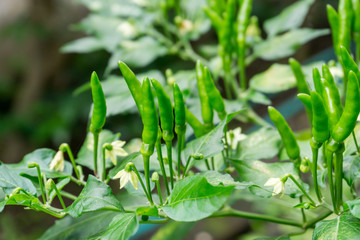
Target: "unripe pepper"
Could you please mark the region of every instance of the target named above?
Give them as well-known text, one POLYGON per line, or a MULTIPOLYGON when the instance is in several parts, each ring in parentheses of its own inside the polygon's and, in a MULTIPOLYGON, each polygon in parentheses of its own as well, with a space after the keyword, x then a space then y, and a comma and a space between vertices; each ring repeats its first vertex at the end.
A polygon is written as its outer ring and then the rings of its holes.
POLYGON ((353 59, 350 55, 348 51, 345 47, 341 46, 340 45, 340 50, 341 60, 345 68, 345 71, 350 72, 348 71, 352 71, 355 73, 358 80, 359 82, 360 80, 360 71, 357 65, 353 59))
POLYGON ((329 129, 332 130, 339 120, 343 110, 342 108, 340 96, 338 89, 334 82, 328 81, 322 77, 321 81, 323 86, 323 93, 322 98, 324 102, 326 113, 328 116, 329 125, 329 129))
POLYGON ((93 132, 100 132, 105 123, 106 119, 106 102, 102 87, 97 75, 94 71, 91 76, 91 87, 93 102, 94 105, 91 120, 90 131, 93 132))
POLYGON ((310 95, 302 93, 298 94, 297 95, 298 98, 304 105, 309 118, 310 122, 311 124, 312 122, 313 115, 312 112, 312 108, 311 99, 310 95))
POLYGON ((293 132, 280 112, 279 112, 274 108, 270 106, 269 105, 268 110, 270 118, 273 122, 278 130, 282 140, 287 153, 291 160, 298 160, 300 156, 300 149, 298 145, 294 135, 293 132))
POLYGON ((346 98, 344 110, 338 122, 332 131, 331 137, 336 141, 340 142, 344 141, 351 133, 353 131, 356 124, 356 121, 360 111, 360 106, 359 102, 360 98, 358 80, 354 72, 350 71, 348 76, 348 85, 346 98))
POLYGON ((157 139, 158 127, 159 124, 158 119, 157 111, 152 93, 150 81, 147 77, 143 82, 142 89, 142 103, 143 107, 142 112, 142 121, 144 125, 142 135, 143 145, 147 145, 145 146, 141 153, 149 156, 153 154, 155 144, 157 139))
POLYGON ((322 97, 323 86, 322 88, 321 79, 321 75, 318 69, 317 68, 313 68, 313 79, 314 85, 316 92, 318 92, 322 97))
POLYGON ((187 108, 185 108, 186 117, 186 121, 191 127, 194 131, 196 137, 198 138, 206 134, 207 132, 204 126, 187 108))
POLYGON ((336 54, 339 55, 339 31, 340 33, 339 24, 339 17, 337 13, 334 8, 330 5, 327 5, 327 15, 329 23, 331 28, 333 43, 335 50, 336 54))
POLYGON ((226 113, 225 106, 223 99, 220 93, 216 87, 210 73, 209 69, 206 67, 204 68, 205 74, 204 79, 204 83, 211 107, 217 112, 220 119, 222 120, 226 117, 226 113))
POLYGON ((164 90, 162 86, 157 80, 153 79, 151 81, 154 88, 155 88, 156 94, 158 99, 159 111, 161 126, 163 134, 163 139, 166 141, 172 141, 174 137, 173 129, 174 123, 173 107, 170 99, 166 92, 164 90))
POLYGON ((123 62, 122 63, 120 60, 118 64, 124 78, 136 104, 141 116, 142 106, 142 87, 140 82, 136 77, 135 75, 127 65, 123 62))
POLYGON ((312 127, 312 133, 314 138, 316 142, 321 143, 323 143, 329 138, 330 134, 329 132, 328 117, 326 113, 325 108, 323 101, 321 97, 317 92, 313 91, 311 93, 311 99, 313 116, 312 127))
POLYGON ((174 97, 174 102, 175 122, 175 130, 176 134, 185 134, 186 128, 186 122, 185 103, 183 97, 183 95, 178 85, 175 82, 173 91, 174 97))
POLYGON ((205 76, 204 67, 200 61, 197 61, 196 66, 197 85, 198 87, 199 96, 201 104, 201 111, 204 124, 205 128, 208 133, 213 127, 213 110, 210 104, 210 101, 208 96, 206 92, 206 89, 204 81, 205 76))
POLYGON ((305 82, 305 77, 301 67, 300 63, 293 58, 289 58, 289 63, 293 72, 297 83, 298 93, 301 93, 310 94, 310 91, 306 81, 305 82))

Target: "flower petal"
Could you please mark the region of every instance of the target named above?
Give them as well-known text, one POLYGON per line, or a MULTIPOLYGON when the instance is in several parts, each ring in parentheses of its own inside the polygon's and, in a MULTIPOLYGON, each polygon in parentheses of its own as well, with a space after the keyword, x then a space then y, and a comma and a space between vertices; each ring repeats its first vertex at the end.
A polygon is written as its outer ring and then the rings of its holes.
POLYGON ((124 169, 123 169, 117 173, 113 178, 113 179, 117 179, 120 178, 126 173, 124 169))
POLYGON ((263 185, 266 186, 274 186, 280 182, 282 181, 278 178, 269 178, 265 184, 263 185))
POLYGON ((122 177, 121 179, 120 177, 120 189, 121 189, 129 182, 130 178, 130 177, 129 173, 126 172, 122 177))
POLYGON ((138 181, 139 181, 137 176, 135 172, 132 171, 130 174, 130 181, 132 185, 133 185, 136 190, 138 189, 138 181))
POLYGON ((129 154, 122 148, 114 148, 113 151, 116 156, 126 156, 129 154))

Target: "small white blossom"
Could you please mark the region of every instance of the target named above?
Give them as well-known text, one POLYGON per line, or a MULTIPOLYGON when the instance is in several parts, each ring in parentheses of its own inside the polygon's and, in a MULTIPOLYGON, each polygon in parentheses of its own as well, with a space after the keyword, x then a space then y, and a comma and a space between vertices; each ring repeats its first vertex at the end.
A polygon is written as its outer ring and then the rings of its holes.
POLYGON ((51 162, 49 166, 50 170, 55 170, 57 172, 63 172, 64 170, 65 165, 64 156, 63 152, 60 149, 55 155, 51 162))
POLYGON ((267 182, 263 185, 266 186, 272 186, 274 187, 272 195, 274 196, 279 194, 282 193, 281 198, 285 193, 285 183, 279 178, 269 178, 267 182))
POLYGON ((183 35, 184 35, 189 32, 193 30, 194 27, 192 22, 190 20, 184 19, 180 22, 179 28, 179 32, 183 35))
POLYGON ((105 158, 110 158, 113 164, 116 165, 117 163, 117 156, 127 156, 128 154, 122 147, 124 146, 126 142, 124 141, 117 140, 111 143, 112 148, 111 150, 107 150, 106 148, 105 154, 105 158))
POLYGON ((241 128, 239 127, 232 130, 227 131, 226 135, 228 140, 230 143, 232 149, 236 150, 239 143, 241 141, 247 138, 247 136, 246 135, 241 133, 241 128))
POLYGON ((137 191, 138 187, 138 181, 139 181, 137 176, 135 172, 131 170, 128 170, 124 169, 120 171, 114 176, 114 179, 116 179, 120 178, 120 189, 122 189, 130 180, 130 182, 134 187, 137 191))
POLYGON ((131 23, 127 22, 124 22, 118 25, 120 26, 117 27, 117 31, 122 33, 124 37, 130 38, 134 37, 136 34, 136 28, 131 23))

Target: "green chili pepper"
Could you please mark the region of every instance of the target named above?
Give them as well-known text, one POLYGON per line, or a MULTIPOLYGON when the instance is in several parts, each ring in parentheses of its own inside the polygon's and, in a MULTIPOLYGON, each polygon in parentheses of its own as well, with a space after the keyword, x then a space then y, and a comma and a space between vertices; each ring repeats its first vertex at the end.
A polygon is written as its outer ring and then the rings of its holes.
POLYGON ((175 130, 176 134, 185 134, 186 128, 186 122, 185 103, 183 97, 183 95, 178 85, 175 82, 173 91, 174 97, 174 102, 175 122, 175 130))
POLYGON ((123 62, 119 61, 119 63, 118 64, 124 78, 136 104, 141 116, 142 106, 142 89, 140 81, 137 79, 135 75, 127 65, 123 62))
POLYGON ((223 21, 220 16, 216 12, 209 8, 205 7, 204 10, 205 14, 207 15, 216 31, 218 34, 219 36, 222 27, 223 25, 223 21))
POLYGON ((353 71, 350 71, 349 73, 347 93, 344 110, 338 122, 332 131, 332 137, 335 141, 340 142, 344 141, 351 133, 354 129, 358 115, 359 115, 360 109, 359 99, 360 99, 358 79, 353 71))
POLYGON ((90 131, 93 132, 100 132, 105 123, 106 119, 106 102, 102 87, 96 72, 93 72, 91 76, 91 86, 93 102, 94 103, 92 115, 91 120, 90 131))
POLYGON ((337 87, 334 82, 335 81, 329 81, 323 78, 321 80, 323 88, 323 93, 322 97, 324 101, 325 109, 328 116, 329 126, 328 126, 330 130, 332 130, 339 120, 342 113, 342 106, 339 92, 337 87))
POLYGON ((310 121, 311 124, 312 122, 313 115, 312 112, 312 108, 311 99, 310 95, 302 93, 298 94, 297 95, 298 99, 304 104, 306 111, 308 115, 308 117, 310 121))
POLYGON ((155 145, 157 140, 158 128, 158 124, 159 126, 157 111, 152 93, 150 81, 147 77, 143 82, 142 87, 142 120, 144 126, 143 128, 142 137, 143 143, 140 151, 143 157, 145 178, 146 180, 149 197, 151 204, 153 204, 152 199, 150 183, 150 156, 153 154, 155 145))
POLYGON ((331 28, 333 43, 336 54, 339 55, 339 38, 338 38, 340 30, 339 29, 339 17, 337 13, 334 8, 330 5, 327 5, 327 14, 329 23, 331 28))
POLYGON ((237 50, 238 60, 238 65, 240 69, 240 81, 242 89, 246 89, 246 81, 245 66, 246 44, 246 32, 249 22, 251 12, 252 8, 252 0, 242 0, 238 15, 237 24, 237 44, 238 52, 237 50))
POLYGON ((293 58, 289 58, 289 63, 291 67, 297 82, 298 93, 301 93, 310 94, 310 91, 306 81, 305 82, 305 77, 301 67, 300 63, 293 58))
POLYGON ((353 13, 352 6, 352 0, 340 0, 339 3, 338 11, 339 27, 339 31, 338 36, 339 40, 339 46, 343 46, 347 49, 350 49, 351 35, 352 14, 353 13))
POLYGON ((360 71, 357 65, 353 59, 350 55, 348 51, 345 47, 341 46, 340 45, 340 50, 341 60, 345 68, 345 71, 350 72, 348 71, 353 71, 356 75, 359 82, 360 80, 360 71))
POLYGON ((163 133, 163 139, 166 141, 172 141, 174 137, 173 129, 174 123, 173 107, 170 99, 166 92, 164 90, 162 86, 157 80, 153 79, 151 81, 153 86, 154 86, 156 93, 158 99, 159 111, 161 126, 163 133))
POLYGON ((270 118, 273 122, 278 130, 282 140, 287 153, 291 160, 299 160, 300 154, 300 150, 294 135, 291 129, 287 123, 284 117, 274 108, 270 106, 269 105, 268 110, 270 118))
POLYGON ((205 82, 204 83, 205 74, 204 67, 200 61, 197 61, 196 66, 197 85, 198 87, 199 96, 201 103, 201 111, 205 129, 209 132, 213 127, 213 110, 210 104, 210 101, 206 91, 205 82))
POLYGON ((149 145, 150 148, 147 148, 147 151, 143 153, 149 156, 153 154, 154 146, 157 140, 158 126, 159 125, 157 111, 154 101, 150 84, 150 80, 147 78, 143 80, 142 91, 142 96, 143 100, 142 103, 143 107, 142 114, 142 121, 144 126, 142 136, 143 142, 145 145, 149 145))
POLYGON ((177 135, 178 139, 178 176, 180 180, 181 158, 181 153, 184 143, 185 139, 186 125, 186 120, 185 105, 182 93, 178 85, 175 82, 173 90, 174 96, 174 101, 175 121, 175 131, 177 135))
POLYGON ((204 126, 187 108, 185 108, 186 116, 186 120, 194 131, 196 137, 198 138, 206 134, 207 132, 204 126))
POLYGON ((313 68, 313 79, 314 85, 316 92, 318 92, 322 97, 323 86, 322 88, 321 80, 321 76, 319 70, 317 68, 313 68))
POLYGON ((353 36, 356 46, 356 60, 359 65, 360 59, 360 1, 358 0, 353 0, 353 8, 354 12, 353 19, 353 36))
POLYGON ((210 73, 209 69, 206 67, 204 68, 205 74, 204 79, 204 83, 211 107, 216 111, 218 115, 221 120, 225 118, 226 116, 226 112, 224 102, 222 97, 220 93, 216 87, 210 73))
POLYGON ((321 97, 317 92, 313 91, 311 93, 311 100, 313 117, 312 124, 312 133, 314 138, 316 142, 322 143, 326 141, 329 137, 330 135, 328 121, 328 117, 326 113, 325 108, 323 101, 321 97))

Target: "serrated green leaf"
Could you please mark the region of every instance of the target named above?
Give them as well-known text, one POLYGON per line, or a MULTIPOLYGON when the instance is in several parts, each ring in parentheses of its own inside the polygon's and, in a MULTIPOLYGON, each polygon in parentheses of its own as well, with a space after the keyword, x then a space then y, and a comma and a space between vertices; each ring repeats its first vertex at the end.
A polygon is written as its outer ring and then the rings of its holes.
POLYGON ((124 240, 129 239, 132 235, 136 233, 139 224, 138 221, 136 214, 130 213, 121 213, 114 217, 111 222, 109 227, 101 237, 102 240, 124 240))
POLYGON ((122 211, 123 207, 118 200, 113 194, 111 188, 106 184, 100 181, 96 178, 94 176, 90 175, 86 184, 84 188, 78 197, 66 210, 71 216, 75 217, 79 217, 84 213, 91 212, 104 209, 112 209, 115 211, 122 211))
POLYGON ((317 223, 314 230, 312 240, 327 240, 331 239, 342 240, 348 240, 350 239, 355 240, 360 239, 360 220, 354 217, 349 213, 343 213, 343 214, 334 219, 330 220, 320 221, 322 222, 317 223))
POLYGON ((172 220, 188 222, 200 220, 209 216, 220 208, 225 202, 231 193, 234 186, 214 186, 208 183, 204 176, 195 175, 197 176, 188 177, 178 182, 175 186, 168 199, 168 204, 161 208, 172 220))
POLYGON ((39 240, 81 240, 89 238, 89 237, 107 229, 112 219, 120 213, 109 211, 104 212, 87 213, 78 218, 73 218, 69 216, 55 222, 55 224, 51 227, 41 236, 39 240))
POLYGON ((302 0, 296 2, 283 10, 281 13, 272 18, 265 21, 264 24, 264 28, 267 33, 270 37, 274 36, 282 32, 300 27, 304 21, 310 7, 314 1, 312 0, 302 0))

